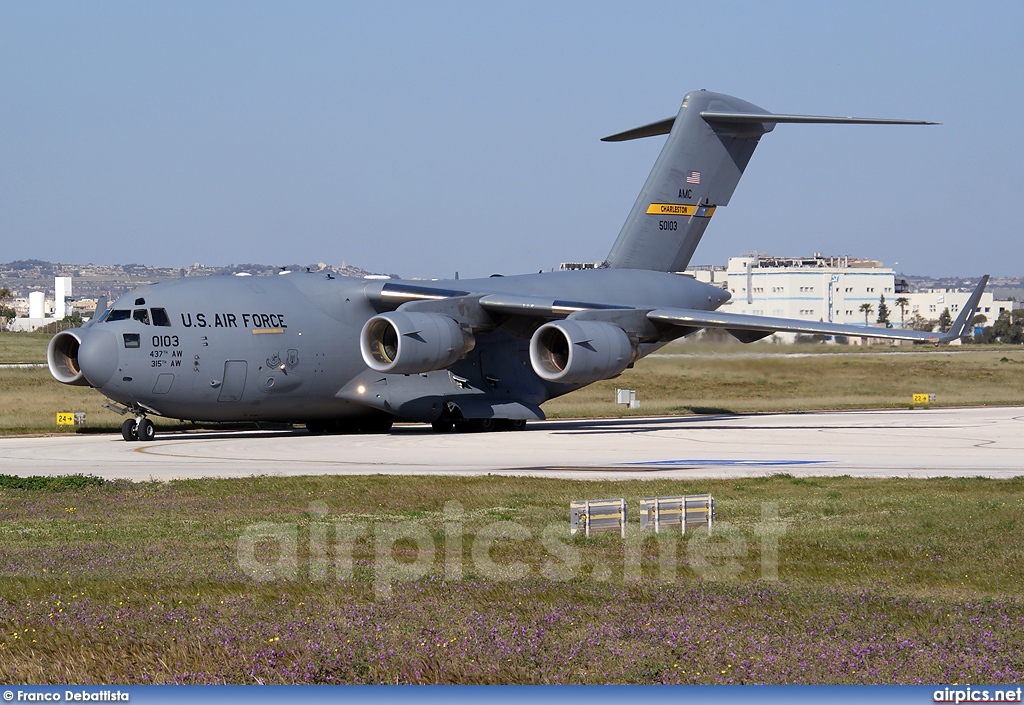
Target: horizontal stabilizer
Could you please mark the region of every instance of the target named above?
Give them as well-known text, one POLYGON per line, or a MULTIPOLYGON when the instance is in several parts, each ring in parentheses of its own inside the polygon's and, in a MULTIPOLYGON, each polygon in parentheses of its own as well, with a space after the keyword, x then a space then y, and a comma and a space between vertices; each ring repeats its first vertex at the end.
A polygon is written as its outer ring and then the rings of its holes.
MULTIPOLYGON (((699 115, 708 123, 740 123, 747 124, 759 123, 828 124, 867 124, 890 125, 938 125, 942 123, 928 121, 878 118, 774 114, 770 113, 754 113, 703 111, 699 115)), ((602 138, 603 142, 619 142, 669 134, 676 120, 676 115, 669 118, 602 138)))
POLYGON ((873 118, 796 115, 789 115, 766 113, 761 114, 747 113, 732 113, 708 111, 704 111, 699 114, 707 122, 740 123, 796 123, 819 124, 872 124, 895 125, 899 124, 912 125, 936 125, 941 123, 927 121, 873 118))
POLYGON ((676 116, 675 116, 636 128, 602 138, 601 141, 608 142, 618 142, 655 136, 669 134, 676 120, 676 116))

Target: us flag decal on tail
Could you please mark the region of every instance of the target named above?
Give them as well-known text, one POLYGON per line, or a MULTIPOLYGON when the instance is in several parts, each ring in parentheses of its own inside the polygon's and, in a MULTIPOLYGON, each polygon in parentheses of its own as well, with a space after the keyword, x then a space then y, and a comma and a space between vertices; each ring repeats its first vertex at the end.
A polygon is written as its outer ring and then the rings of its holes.
POLYGON ((699 171, 690 171, 688 176, 686 178, 686 183, 699 185, 700 183, 701 175, 699 171))

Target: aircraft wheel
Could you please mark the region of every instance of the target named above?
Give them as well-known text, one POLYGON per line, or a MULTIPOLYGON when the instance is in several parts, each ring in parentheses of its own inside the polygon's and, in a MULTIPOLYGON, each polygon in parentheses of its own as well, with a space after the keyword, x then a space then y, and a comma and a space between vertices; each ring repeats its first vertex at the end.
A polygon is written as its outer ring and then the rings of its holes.
POLYGON ((480 419, 461 419, 454 421, 455 430, 460 433, 465 433, 492 432, 500 429, 500 419, 486 418, 480 419))
POLYGON ((526 419, 500 419, 497 424, 497 430, 504 431, 521 431, 525 429, 526 425, 526 419))
POLYGON ((322 435, 328 432, 328 423, 323 421, 310 421, 305 424, 307 429, 311 435, 322 435))
POLYGON ((138 437, 136 429, 136 423, 134 419, 127 419, 121 426, 121 434, 125 442, 137 441, 138 437))
POLYGON ((433 431, 440 433, 447 433, 452 431, 454 427, 454 422, 450 419, 446 419, 442 418, 435 421, 431 424, 433 431))
POLYGON ((366 433, 377 434, 389 433, 393 425, 393 419, 387 419, 385 420, 376 420, 367 422, 361 425, 361 430, 366 433))
POLYGON ((148 419, 143 418, 138 424, 137 435, 139 441, 152 441, 155 437, 155 425, 148 419))

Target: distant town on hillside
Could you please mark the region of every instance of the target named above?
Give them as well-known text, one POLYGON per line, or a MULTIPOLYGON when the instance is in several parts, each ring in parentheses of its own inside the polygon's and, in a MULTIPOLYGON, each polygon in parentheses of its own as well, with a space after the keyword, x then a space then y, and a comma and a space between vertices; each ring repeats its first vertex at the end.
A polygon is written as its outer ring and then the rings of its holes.
POLYGON ((83 264, 55 263, 39 260, 21 260, 0 264, 0 288, 7 288, 13 297, 26 297, 32 291, 53 292, 55 277, 73 277, 73 299, 94 299, 106 295, 110 301, 133 288, 156 282, 183 277, 223 275, 245 272, 255 275, 271 275, 287 270, 301 272, 307 269, 314 272, 345 276, 362 277, 372 273, 366 270, 343 263, 339 266, 318 263, 309 265, 289 264, 280 265, 250 264, 238 264, 220 267, 208 266, 197 263, 187 267, 159 267, 137 264, 83 264))
MULTIPOLYGON (((321 263, 302 265, 294 263, 278 265, 256 264, 234 264, 226 266, 208 266, 197 263, 187 267, 160 267, 138 264, 86 264, 56 263, 39 260, 21 260, 0 264, 0 286, 8 289, 13 297, 25 297, 32 291, 52 292, 56 276, 71 276, 74 281, 74 299, 95 298, 106 295, 110 300, 138 286, 181 277, 223 275, 245 272, 255 275, 272 275, 286 270, 301 272, 307 270, 343 276, 363 277, 372 274, 381 274, 343 263, 338 266, 321 263)), ((937 277, 899 273, 899 277, 906 280, 912 291, 930 289, 972 289, 976 284, 978 276, 937 277)), ((1024 276, 1012 277, 992 277, 987 290, 998 298, 1024 300, 1024 276)))
MULTIPOLYGON (((102 301, 109 303, 136 287, 174 278, 246 273, 252 275, 271 275, 308 272, 353 277, 382 276, 344 263, 336 267, 322 262, 309 265, 236 264, 218 267, 195 264, 188 267, 156 267, 138 264, 108 265, 55 263, 39 260, 21 260, 0 265, 0 289, 8 290, 2 304, 8 312, 4 317, 5 327, 14 330, 34 330, 69 315, 89 318, 102 301)), ((946 302, 949 292, 968 292, 976 286, 976 279, 961 277, 939 278, 899 273, 890 288, 882 290, 906 294, 910 299, 902 298, 904 308, 923 317, 922 325, 935 322, 943 306, 952 306, 951 314, 958 304, 956 294, 946 302), (915 297, 935 293, 934 299, 917 301, 915 297)), ((829 266, 852 267, 850 276, 875 269, 886 272, 891 279, 895 273, 880 262, 846 257, 828 258, 817 254, 812 258, 775 258, 759 252, 756 256, 758 276, 767 267, 795 267, 799 270, 829 266)), ((1024 300, 1024 277, 1001 277, 990 280, 984 312, 994 317, 994 312, 1019 308, 1024 300)), ((752 312, 760 313, 761 300, 751 301, 737 295, 746 290, 741 283, 726 281, 736 273, 728 269, 745 258, 731 258, 729 267, 714 265, 695 266, 687 273, 729 289, 734 293, 735 311, 753 305, 752 312)), ((774 315, 823 320, 825 314, 813 307, 808 308, 803 296, 800 310, 772 309, 774 315)), ((837 302, 837 310, 828 314, 828 320, 860 321, 856 307, 844 308, 837 302)), ((561 268, 597 268, 601 263, 564 263, 561 268)), ((857 285, 847 284, 846 292, 854 291, 857 285)), ((901 327, 906 312, 901 310, 901 327)), ((802 287, 812 292, 814 286, 802 287)), ((756 285, 751 291, 762 291, 756 285)))

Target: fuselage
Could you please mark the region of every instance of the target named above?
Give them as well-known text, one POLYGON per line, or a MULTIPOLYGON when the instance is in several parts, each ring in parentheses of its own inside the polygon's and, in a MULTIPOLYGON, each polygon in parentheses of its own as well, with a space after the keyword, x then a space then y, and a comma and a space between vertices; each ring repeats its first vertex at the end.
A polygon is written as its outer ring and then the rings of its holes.
MULTIPOLYGON (((88 326, 56 336, 48 353, 51 370, 60 382, 88 384, 119 404, 159 416, 192 420, 305 422, 384 412, 400 419, 434 422, 451 400, 474 400, 492 405, 519 404, 531 408, 583 385, 550 383, 537 376, 529 364, 530 335, 543 320, 512 316, 476 337, 475 348, 447 369, 408 375, 381 374, 367 367, 360 353, 359 334, 369 318, 398 306, 383 292, 408 289, 445 296, 460 293, 545 297, 560 301, 637 308, 661 307, 715 309, 729 297, 725 292, 685 276, 635 270, 610 269, 533 274, 472 280, 371 280, 298 273, 270 277, 224 276, 179 279, 141 287, 117 299, 104 314, 88 326)), ((665 336, 641 342, 641 356, 679 335, 667 331, 665 336)))

